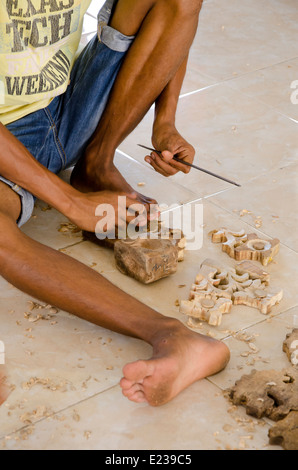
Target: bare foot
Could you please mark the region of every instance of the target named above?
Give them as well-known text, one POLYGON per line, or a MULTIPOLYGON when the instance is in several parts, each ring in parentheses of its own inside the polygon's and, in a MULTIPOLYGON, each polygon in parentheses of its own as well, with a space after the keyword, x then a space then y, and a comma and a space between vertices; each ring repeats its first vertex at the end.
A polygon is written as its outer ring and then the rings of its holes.
POLYGON ((196 381, 216 373, 223 369, 227 364, 230 357, 230 353, 227 347, 224 343, 202 335, 192 332, 183 326, 176 330, 160 337, 153 346, 153 357, 149 360, 140 360, 126 365, 123 370, 124 377, 121 380, 120 384, 124 395, 130 400, 138 403, 146 402, 153 406, 160 406, 170 401, 182 391, 196 381))
POLYGON ((130 195, 137 200, 137 202, 144 204, 157 204, 156 200, 141 194, 132 188, 114 165, 110 165, 109 169, 99 168, 97 172, 87 172, 84 161, 81 159, 76 165, 71 176, 71 184, 77 189, 82 192, 96 192, 105 190, 115 192, 119 194, 121 193, 125 193, 130 195))

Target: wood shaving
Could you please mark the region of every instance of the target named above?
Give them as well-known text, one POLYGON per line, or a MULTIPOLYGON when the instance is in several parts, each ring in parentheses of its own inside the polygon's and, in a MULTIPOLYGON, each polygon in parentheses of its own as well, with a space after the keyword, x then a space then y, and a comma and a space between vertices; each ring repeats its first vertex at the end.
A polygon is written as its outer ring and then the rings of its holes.
POLYGON ((70 223, 71 222, 67 222, 65 223, 61 223, 59 228, 58 231, 58 232, 63 233, 72 233, 72 234, 81 232, 81 229, 74 224, 70 223))
POLYGON ((41 405, 31 412, 27 412, 23 414, 19 417, 20 421, 24 423, 25 424, 32 424, 32 422, 43 417, 47 417, 51 415, 52 411, 45 406, 41 405))
POLYGON ((45 212, 50 210, 53 208, 49 205, 43 207, 42 206, 41 211, 45 212))
POLYGON ((80 415, 76 412, 78 411, 74 410, 72 415, 72 419, 77 422, 81 421, 80 420, 80 415))
POLYGON ((32 433, 33 433, 34 429, 34 427, 32 426, 28 427, 25 427, 27 428, 21 430, 19 434, 20 439, 23 440, 27 440, 32 433))
POLYGON ((240 216, 241 217, 242 217, 247 214, 251 214, 252 212, 246 209, 242 209, 244 210, 241 210, 239 214, 240 216))
POLYGON ((224 424, 222 428, 225 432, 229 432, 234 431, 234 427, 233 426, 229 424, 225 424, 225 426, 224 424))
MULTIPOLYGON (((44 305, 33 301, 28 301, 29 312, 24 312, 24 318, 28 320, 29 322, 33 322, 34 323, 40 320, 49 320, 53 318, 53 315, 55 315, 60 311, 56 308, 49 304, 44 305), (45 313, 39 313, 35 315, 32 312, 35 310, 47 310, 47 312, 45 313)), ((57 322, 53 322, 54 325, 57 322)))
POLYGON ((65 380, 63 381, 56 381, 53 379, 48 378, 42 379, 44 378, 31 377, 27 382, 23 382, 22 385, 23 390, 29 390, 33 387, 37 385, 41 385, 44 389, 48 389, 52 391, 57 391, 66 392, 69 388, 69 386, 72 390, 74 389, 69 382, 65 380))
POLYGON ((248 345, 253 352, 255 353, 259 351, 259 350, 255 345, 255 344, 250 342, 249 344, 248 342, 248 345))

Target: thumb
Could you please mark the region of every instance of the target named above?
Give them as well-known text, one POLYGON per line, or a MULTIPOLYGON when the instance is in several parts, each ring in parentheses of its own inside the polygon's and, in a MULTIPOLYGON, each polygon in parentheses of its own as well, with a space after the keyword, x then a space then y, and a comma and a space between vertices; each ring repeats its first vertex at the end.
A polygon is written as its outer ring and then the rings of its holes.
POLYGON ((165 160, 166 161, 168 162, 172 160, 174 156, 174 152, 173 154, 172 152, 168 150, 164 150, 163 152, 162 150, 162 155, 165 160))

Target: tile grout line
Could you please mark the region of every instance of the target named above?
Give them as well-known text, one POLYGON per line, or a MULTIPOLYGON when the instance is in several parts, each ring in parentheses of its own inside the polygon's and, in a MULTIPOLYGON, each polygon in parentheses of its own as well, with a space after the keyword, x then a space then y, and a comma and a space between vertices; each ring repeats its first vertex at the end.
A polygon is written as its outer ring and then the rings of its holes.
POLYGON ((73 247, 82 243, 88 240, 84 240, 82 237, 82 240, 79 241, 69 245, 67 245, 57 249, 57 251, 59 251, 69 248, 73 247))
POLYGON ((23 426, 22 427, 17 429, 10 433, 3 436, 0 436, 0 441, 5 441, 7 436, 11 436, 20 432, 23 430, 34 427, 36 425, 46 420, 66 411, 69 409, 87 401, 88 400, 100 395, 101 394, 109 391, 119 386, 119 383, 116 384, 111 386, 106 389, 103 390, 83 399, 69 405, 65 407, 60 410, 54 411, 49 415, 45 416, 38 420, 33 423, 23 426))
MULTIPOLYGON (((123 151, 118 148, 115 150, 121 155, 135 163, 143 168, 145 168, 155 173, 155 170, 154 170, 146 165, 144 163, 137 160, 133 157, 123 151)), ((195 196, 196 199, 198 199, 196 194, 191 190, 190 190, 179 183, 171 181, 172 184, 177 186, 185 191, 185 190, 191 193, 195 196)))
POLYGON ((279 115, 283 117, 292 121, 297 124, 298 122, 298 121, 291 117, 285 114, 278 110, 279 109, 266 103, 260 99, 254 96, 248 94, 244 91, 241 90, 235 87, 231 86, 231 84, 227 83, 227 86, 232 90, 242 94, 251 100, 253 100, 261 104, 267 108, 269 110, 274 111, 279 115))
MULTIPOLYGON (((298 56, 296 56, 291 58, 280 61, 267 66, 255 69, 241 74, 236 77, 235 76, 222 79, 211 85, 195 90, 191 92, 180 95, 180 98, 186 97, 186 96, 197 93, 201 91, 230 81, 236 80, 243 77, 266 69, 271 68, 278 65, 298 59, 298 56)), ((217 78, 211 75, 209 75, 204 72, 201 73, 203 73, 209 78, 215 80, 217 80, 217 78)))

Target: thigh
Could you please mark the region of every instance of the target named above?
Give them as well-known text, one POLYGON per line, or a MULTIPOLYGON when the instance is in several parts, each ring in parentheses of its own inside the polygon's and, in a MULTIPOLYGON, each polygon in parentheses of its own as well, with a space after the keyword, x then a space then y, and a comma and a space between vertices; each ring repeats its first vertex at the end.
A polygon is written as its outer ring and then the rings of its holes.
MULTIPOLYGON (((57 174, 65 165, 66 161, 62 146, 59 141, 57 129, 51 114, 47 108, 45 108, 34 112, 6 126, 9 131, 28 149, 32 156, 48 169, 57 174)), ((55 99, 54 104, 58 104, 55 99)))

